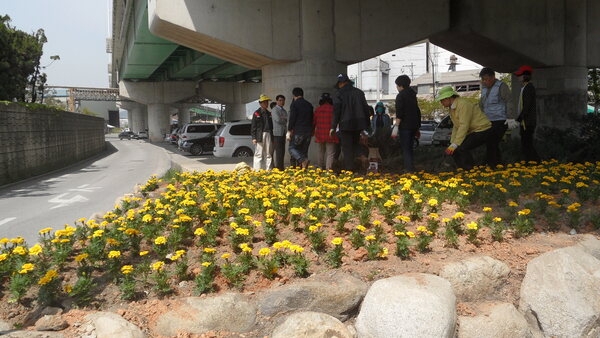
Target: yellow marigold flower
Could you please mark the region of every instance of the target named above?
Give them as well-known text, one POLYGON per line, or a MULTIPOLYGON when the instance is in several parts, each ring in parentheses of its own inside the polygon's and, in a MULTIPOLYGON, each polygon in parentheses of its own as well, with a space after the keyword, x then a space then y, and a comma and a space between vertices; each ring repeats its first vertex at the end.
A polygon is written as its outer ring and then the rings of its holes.
POLYGON ((119 258, 121 256, 121 252, 117 250, 111 250, 108 254, 108 258, 119 258))
POLYGON ((205 261, 200 264, 204 267, 210 267, 208 266, 212 265, 212 263, 207 261, 205 261))
POLYGON ((197 236, 202 236, 206 235, 206 230, 203 228, 198 228, 194 231, 194 235, 197 236))
POLYGON ((415 234, 413 232, 409 231, 407 231, 406 234, 409 238, 414 238, 415 236, 415 234))
POLYGON ((518 215, 525 216, 530 214, 531 210, 526 208, 527 209, 523 209, 519 211, 518 210, 518 215))
POLYGON ((136 229, 132 228, 128 228, 126 229, 125 229, 124 233, 129 236, 135 236, 140 235, 140 231, 136 229))
POLYGON ((281 199, 283 200, 279 200, 278 203, 279 205, 284 206, 289 204, 289 201, 286 199, 281 199))
POLYGON ((395 230, 394 235, 398 237, 402 237, 406 236, 406 233, 401 231, 396 231, 395 230))
POLYGON ((560 192, 565 194, 569 194, 570 192, 570 190, 565 188, 563 189, 561 189, 560 192))
POLYGON ((150 252, 146 250, 142 251, 140 251, 139 253, 139 257, 140 255, 141 257, 146 255, 150 252))
POLYGON ((381 258, 386 258, 388 256, 389 252, 387 248, 385 247, 376 255, 381 258))
POLYGON ((568 206, 567 207, 567 212, 571 213, 576 212, 578 211, 581 206, 581 204, 576 202, 574 203, 573 203, 568 206))
POLYGON ((465 213, 458 211, 460 212, 456 212, 452 218, 455 219, 463 219, 465 215, 463 214, 465 213))
POLYGON ((361 233, 366 231, 367 230, 365 226, 361 225, 357 225, 356 228, 357 230, 361 232, 361 233))
POLYGON ((319 227, 315 225, 310 225, 309 228, 309 232, 314 233, 318 231, 319 229, 319 227))
POLYGON ((291 245, 289 248, 289 250, 295 253, 301 253, 305 250, 304 249, 302 246, 298 245, 291 245))
POLYGON ((236 229, 238 228, 238 224, 236 222, 232 222, 231 221, 230 226, 232 229, 236 229))
POLYGON ((343 239, 341 237, 338 237, 334 238, 331 242, 331 244, 338 246, 342 244, 343 243, 343 239))
POLYGON ((276 211, 272 209, 269 209, 265 211, 265 217, 270 218, 276 217, 277 213, 276 211))
POLYGON ((204 248, 203 250, 205 253, 209 253, 212 254, 216 252, 216 249, 214 248, 206 247, 208 248, 204 248))
POLYGON ((268 256, 271 252, 271 250, 270 249, 265 247, 265 248, 260 249, 259 251, 259 255, 262 256, 268 256))
POLYGON ((293 207, 290 209, 290 213, 293 215, 302 215, 307 212, 306 211, 304 208, 298 207, 293 207))
POLYGON ((266 220, 265 218, 265 223, 272 225, 276 222, 275 221, 273 218, 267 218, 266 220))
POLYGON ((365 235, 365 240, 369 241, 373 241, 376 240, 376 236, 374 235, 367 235, 366 237, 365 235))
POLYGON ((156 238, 154 242, 157 245, 162 245, 166 244, 167 240, 166 237, 162 236, 160 236, 156 238))
POLYGON ((488 213, 492 211, 492 208, 490 207, 485 206, 487 207, 483 207, 483 212, 484 212, 488 213))
POLYGON ((10 241, 11 243, 19 245, 23 243, 24 242, 24 238, 19 236, 20 237, 12 238, 10 241))
POLYGON ((145 214, 142 218, 142 220, 144 223, 148 223, 152 222, 153 218, 153 216, 149 214, 145 214))
POLYGON ((387 200, 384 204, 385 209, 386 208, 390 208, 396 205, 396 203, 395 202, 391 200, 387 200))
POLYGON ((435 213, 430 213, 428 216, 429 218, 433 220, 437 220, 439 218, 439 214, 435 213))
POLYGON ((84 253, 80 254, 76 256, 75 255, 75 260, 76 262, 80 262, 88 258, 89 255, 87 253, 84 253))
POLYGON ((185 222, 189 222, 193 220, 192 219, 190 216, 182 214, 181 216, 180 214, 178 220, 183 223, 185 222))
POLYGON ((493 220, 495 222, 501 222, 502 220, 502 218, 498 217, 494 217, 493 220))
POLYGON ((229 253, 223 253, 221 256, 222 259, 229 259, 231 256, 231 254, 229 253))
POLYGON ((518 205, 516 202, 512 201, 511 200, 508 204, 509 207, 517 207, 518 205))
POLYGON ((42 235, 44 235, 50 233, 53 229, 50 227, 46 227, 48 228, 44 228, 40 230, 39 229, 39 234, 42 235))
POLYGON ((9 243, 9 239, 7 238, 1 238, 0 240, 0 244, 3 245, 7 245, 5 244, 9 243))
POLYGON ((429 232, 427 228, 425 226, 421 225, 419 226, 418 226, 416 230, 419 232, 425 233, 429 232))
POLYGON ((472 230, 477 230, 478 228, 478 224, 475 222, 471 222, 466 225, 467 229, 472 230))
POLYGON ((40 244, 35 244, 34 246, 29 249, 29 255, 36 256, 38 256, 43 250, 40 244))
POLYGON ((247 244, 249 243, 240 243, 238 247, 243 251, 241 252, 248 253, 252 252, 252 248, 247 244))
POLYGON ((250 234, 249 229, 237 227, 235 230, 236 235, 244 236, 248 236, 250 234))
POLYGON ((22 265, 21 268, 18 273, 21 274, 27 274, 27 273, 32 271, 35 269, 35 265, 31 263, 26 263, 22 265))
POLYGON ((134 269, 133 265, 124 265, 123 267, 122 265, 121 272, 126 275, 127 275, 133 272, 134 270, 134 269))
POLYGON ((434 207, 438 205, 438 200, 434 198, 432 198, 428 200, 428 205, 432 207, 434 207))
POLYGON ((27 253, 27 249, 21 246, 16 246, 12 251, 13 254, 22 255, 26 255, 27 253))
POLYGON ((38 285, 42 286, 47 284, 51 282, 54 278, 58 276, 58 272, 55 270, 51 270, 53 269, 49 270, 48 270, 44 276, 38 281, 38 285))
POLYGON ((103 236, 104 232, 104 230, 100 229, 99 230, 95 230, 92 235, 92 238, 99 238, 103 236))
POLYGON ((403 222, 407 223, 411 220, 409 216, 403 215, 397 215, 395 218, 400 221, 403 222))
POLYGON ((160 271, 162 270, 164 266, 164 262, 160 261, 158 261, 151 264, 151 269, 154 271, 160 271))
POLYGON ((7 259, 8 258, 8 254, 7 253, 4 253, 0 254, 0 262, 1 262, 7 259))

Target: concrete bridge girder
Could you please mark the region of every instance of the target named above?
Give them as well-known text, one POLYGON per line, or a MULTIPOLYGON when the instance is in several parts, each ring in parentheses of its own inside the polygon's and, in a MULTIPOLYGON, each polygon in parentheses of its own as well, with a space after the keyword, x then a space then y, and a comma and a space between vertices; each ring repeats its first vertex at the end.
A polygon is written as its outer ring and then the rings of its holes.
POLYGON ((198 91, 203 97, 226 104, 225 117, 226 120, 237 120, 246 119, 246 113, 245 104, 257 100, 262 91, 262 85, 259 83, 246 83, 224 82, 200 82, 197 86, 198 91))

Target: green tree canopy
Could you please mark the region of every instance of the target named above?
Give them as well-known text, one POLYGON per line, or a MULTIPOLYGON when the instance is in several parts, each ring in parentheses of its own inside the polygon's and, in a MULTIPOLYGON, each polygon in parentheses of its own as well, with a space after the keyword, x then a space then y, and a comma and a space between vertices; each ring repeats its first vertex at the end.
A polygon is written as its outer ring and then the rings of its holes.
MULTIPOLYGON (((43 51, 43 45, 47 40, 43 29, 39 29, 35 34, 28 34, 15 28, 10 26, 10 16, 0 16, 0 100, 6 100, 11 101, 15 99, 18 101, 25 102, 28 95, 28 86, 31 94, 32 102, 35 101, 36 93, 36 88, 39 84, 40 76, 40 62, 43 51)), ((41 79, 45 79, 44 75, 41 79)))

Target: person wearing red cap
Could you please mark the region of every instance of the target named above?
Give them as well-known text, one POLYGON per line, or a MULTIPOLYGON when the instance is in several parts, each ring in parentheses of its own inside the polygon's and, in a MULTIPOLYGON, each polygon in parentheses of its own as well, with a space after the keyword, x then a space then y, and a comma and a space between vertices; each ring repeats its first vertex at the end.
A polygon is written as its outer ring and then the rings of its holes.
POLYGON ((534 161, 539 162, 540 158, 533 144, 534 134, 536 127, 537 120, 536 113, 536 93, 534 85, 531 82, 532 70, 531 66, 523 65, 514 73, 522 84, 522 85, 518 107, 519 115, 517 120, 520 124, 520 132, 523 157, 525 161, 534 161))

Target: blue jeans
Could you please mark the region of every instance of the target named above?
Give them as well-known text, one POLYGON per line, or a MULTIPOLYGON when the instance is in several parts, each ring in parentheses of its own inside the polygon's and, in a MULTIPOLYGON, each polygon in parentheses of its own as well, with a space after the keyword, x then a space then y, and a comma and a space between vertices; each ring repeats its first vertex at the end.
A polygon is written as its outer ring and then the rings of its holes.
POLYGON ((401 146, 404 165, 404 171, 409 172, 414 172, 415 170, 413 162, 414 156, 414 146, 416 130, 406 129, 398 129, 398 135, 401 146))
POLYGON ((308 151, 311 140, 311 135, 302 135, 294 134, 289 144, 289 152, 291 157, 296 160, 297 164, 299 164, 308 159, 308 151))

